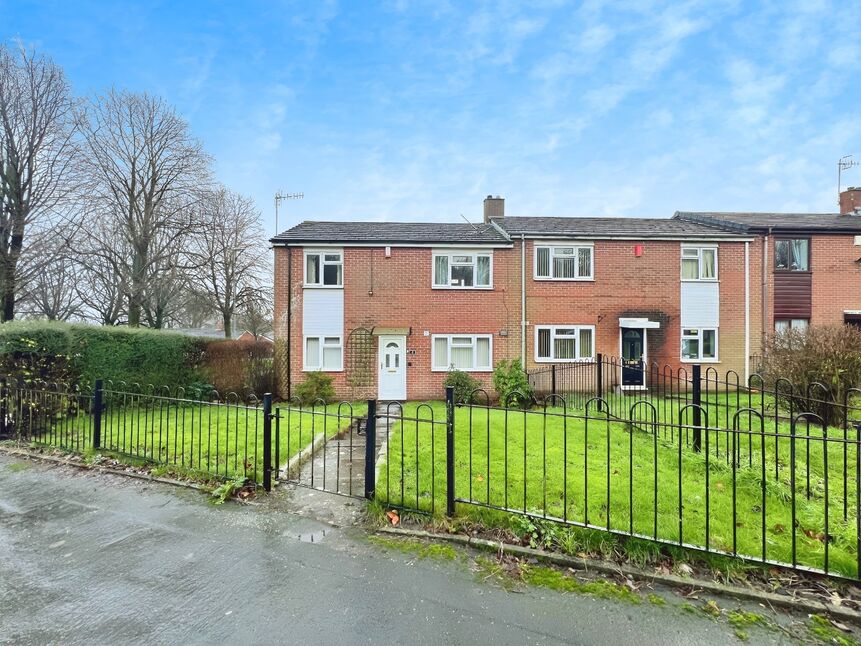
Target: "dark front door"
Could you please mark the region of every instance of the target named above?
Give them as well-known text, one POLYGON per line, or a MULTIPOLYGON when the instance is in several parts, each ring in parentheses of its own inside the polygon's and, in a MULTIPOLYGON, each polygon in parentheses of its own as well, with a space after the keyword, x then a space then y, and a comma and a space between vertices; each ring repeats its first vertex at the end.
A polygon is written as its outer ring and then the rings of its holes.
POLYGON ((637 328, 622 328, 622 386, 645 386, 645 365, 644 361, 645 345, 645 330, 637 328))

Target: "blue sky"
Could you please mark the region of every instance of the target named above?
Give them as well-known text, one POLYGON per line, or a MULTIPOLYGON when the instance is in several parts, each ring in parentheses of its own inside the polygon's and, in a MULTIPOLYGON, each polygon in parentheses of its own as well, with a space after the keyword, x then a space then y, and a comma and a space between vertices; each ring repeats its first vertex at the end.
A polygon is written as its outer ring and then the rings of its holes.
MULTIPOLYGON (((112 86, 159 94, 175 105, 214 157, 216 176, 230 188, 253 196, 272 230, 274 223, 272 196, 277 189, 306 194, 303 200, 289 203, 281 228, 302 219, 437 220, 481 219, 481 198, 490 193, 506 196, 509 215, 669 216, 676 210, 836 210, 836 159, 853 152, 861 162, 860 2, 845 1, 529 2, 277 2, 39 2, 0 0, 0 35, 37 46, 64 67, 78 94, 88 95, 112 86)), ((846 174, 847 183, 861 184, 861 168, 846 174)))

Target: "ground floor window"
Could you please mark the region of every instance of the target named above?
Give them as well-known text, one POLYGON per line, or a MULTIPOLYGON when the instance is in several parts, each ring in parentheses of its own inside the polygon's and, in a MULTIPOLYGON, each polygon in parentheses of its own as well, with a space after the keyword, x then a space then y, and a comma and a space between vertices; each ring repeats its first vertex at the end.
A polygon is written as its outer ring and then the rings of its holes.
POLYGON ((473 371, 492 371, 492 335, 433 335, 432 340, 432 369, 436 371, 452 370, 473 371))
POLYGON ((326 371, 341 371, 343 367, 343 341, 341 336, 306 336, 304 340, 304 370, 309 371, 319 370, 326 371))
POLYGON ((809 323, 808 319, 777 319, 775 322, 775 331, 779 333, 789 330, 803 330, 808 327, 809 323))
POLYGON ((682 340, 681 347, 683 360, 697 361, 700 360, 716 360, 718 355, 717 350, 718 336, 717 329, 711 328, 684 328, 682 331, 682 340))
POLYGON ((535 358, 537 362, 570 362, 594 359, 594 326, 573 326, 535 326, 535 358))

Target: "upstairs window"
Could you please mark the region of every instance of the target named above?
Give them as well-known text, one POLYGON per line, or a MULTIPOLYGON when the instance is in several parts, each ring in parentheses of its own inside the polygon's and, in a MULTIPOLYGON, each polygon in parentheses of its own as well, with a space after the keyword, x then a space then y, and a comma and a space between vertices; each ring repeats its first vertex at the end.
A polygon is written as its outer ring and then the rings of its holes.
POLYGON ((593 276, 593 247, 589 245, 573 246, 542 246, 535 246, 535 278, 546 280, 591 280, 593 276))
POLYGON ((717 280, 717 248, 713 247, 682 247, 681 276, 682 280, 717 280))
POLYGON ((468 252, 457 251, 449 253, 435 252, 433 256, 433 288, 486 289, 492 287, 492 254, 488 253, 468 252))
POLYGON ((594 326, 536 326, 536 346, 535 357, 537 362, 570 362, 594 359, 594 326))
POLYGON ((321 251, 319 252, 305 252, 305 285, 311 287, 343 287, 343 257, 341 251, 321 251))
POLYGON ((779 271, 809 271, 809 239, 777 239, 775 242, 775 269, 779 271))

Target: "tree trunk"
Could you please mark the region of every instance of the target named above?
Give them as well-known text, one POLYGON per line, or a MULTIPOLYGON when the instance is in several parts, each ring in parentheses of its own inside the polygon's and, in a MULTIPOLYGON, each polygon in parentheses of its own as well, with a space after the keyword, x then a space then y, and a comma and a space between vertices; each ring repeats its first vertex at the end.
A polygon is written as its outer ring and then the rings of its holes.
POLYGON ((227 313, 223 313, 223 323, 225 338, 230 339, 232 336, 232 316, 227 313))

